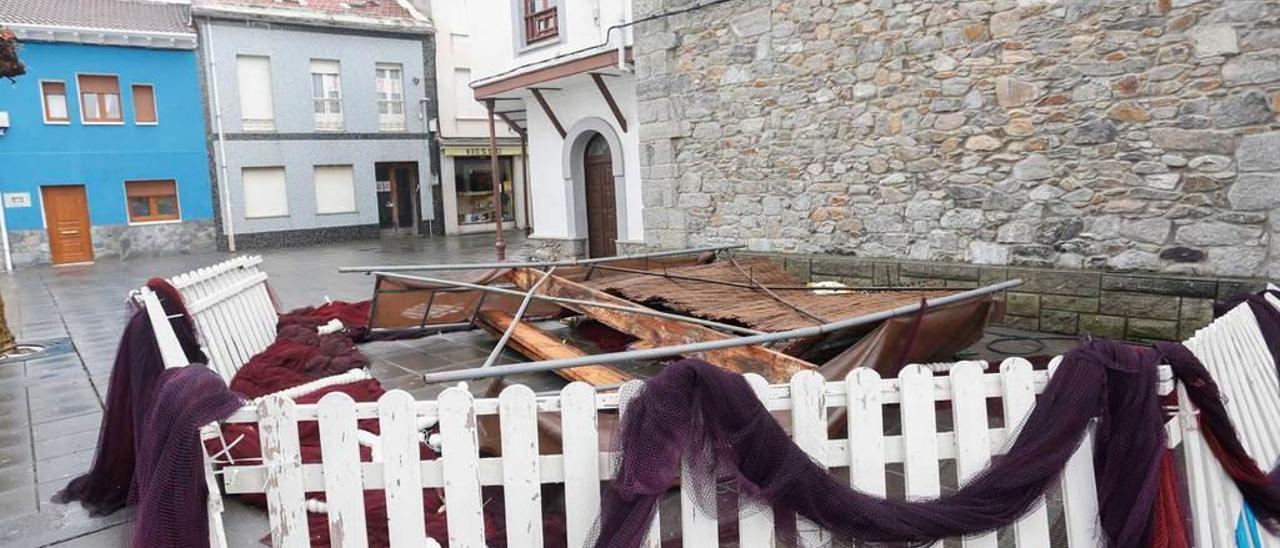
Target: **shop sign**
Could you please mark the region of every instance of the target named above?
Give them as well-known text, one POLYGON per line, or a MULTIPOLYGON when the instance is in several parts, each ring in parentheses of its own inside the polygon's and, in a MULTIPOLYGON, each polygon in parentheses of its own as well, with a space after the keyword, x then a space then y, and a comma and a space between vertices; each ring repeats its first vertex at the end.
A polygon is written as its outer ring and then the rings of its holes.
MULTIPOLYGON (((446 146, 443 153, 447 156, 491 156, 491 148, 487 146, 446 146)), ((500 156, 516 156, 520 155, 520 148, 515 146, 500 146, 497 153, 500 156)))

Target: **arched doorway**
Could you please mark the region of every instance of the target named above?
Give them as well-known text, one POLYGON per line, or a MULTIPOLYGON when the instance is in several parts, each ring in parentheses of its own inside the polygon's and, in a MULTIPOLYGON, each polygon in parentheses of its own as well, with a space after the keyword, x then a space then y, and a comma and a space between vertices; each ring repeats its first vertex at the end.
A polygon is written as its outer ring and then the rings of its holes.
POLYGON ((610 146, 605 137, 599 133, 595 133, 588 142, 584 150, 584 166, 585 198, 588 238, 588 252, 590 257, 604 257, 616 255, 617 227, 617 212, 615 183, 610 146))

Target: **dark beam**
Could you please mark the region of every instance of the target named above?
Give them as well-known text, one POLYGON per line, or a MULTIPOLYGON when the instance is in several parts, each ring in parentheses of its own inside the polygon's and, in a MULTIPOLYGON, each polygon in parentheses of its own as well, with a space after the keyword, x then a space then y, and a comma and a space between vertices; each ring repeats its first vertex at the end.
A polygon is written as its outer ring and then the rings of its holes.
POLYGON ((539 104, 546 115, 552 123, 562 138, 562 139, 567 137, 567 133, 538 88, 530 88, 530 90, 536 100, 539 104))
MULTIPOLYGON (((478 100, 492 97, 505 93, 545 83, 551 83, 562 78, 595 70, 606 70, 616 65, 618 56, 617 51, 606 51, 587 57, 574 59, 532 70, 501 79, 493 80, 487 83, 477 86, 473 90, 474 97, 478 100)), ((625 57, 628 62, 632 60, 631 48, 627 47, 625 57)))
MULTIPOLYGON (((562 305, 588 316, 616 330, 633 335, 655 346, 667 346, 726 339, 733 337, 707 327, 661 318, 583 305, 562 305)), ((774 383, 786 383, 796 372, 817 369, 814 365, 806 361, 759 346, 740 346, 689 355, 704 360, 724 369, 740 373, 757 373, 774 383)), ((541 287, 541 293, 545 295, 595 301, 617 305, 636 306, 634 303, 552 274, 541 287)), ((519 268, 512 270, 509 276, 513 283, 526 290, 542 276, 541 271, 519 268)))
POLYGON ((626 120, 608 88, 600 74, 593 72, 590 75, 606 102, 613 114, 621 129, 625 134, 628 130, 626 120))
POLYGON ((496 112, 497 116, 503 120, 511 130, 523 138, 526 134, 524 129, 517 125, 506 113, 500 112, 496 112))

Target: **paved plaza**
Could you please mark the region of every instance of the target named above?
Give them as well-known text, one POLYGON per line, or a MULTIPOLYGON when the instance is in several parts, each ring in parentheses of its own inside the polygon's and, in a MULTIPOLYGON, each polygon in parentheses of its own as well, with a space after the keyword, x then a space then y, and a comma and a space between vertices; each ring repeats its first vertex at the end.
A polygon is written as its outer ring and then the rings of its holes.
MULTIPOLYGON (((8 321, 20 342, 64 341, 65 352, 35 359, 0 364, 0 546, 32 547, 121 546, 128 538, 130 513, 124 510, 108 517, 91 517, 77 505, 52 504, 49 498, 71 478, 86 471, 92 459, 116 345, 126 321, 125 296, 153 276, 169 276, 224 260, 232 254, 219 253, 155 258, 108 259, 91 266, 29 268, 0 277, 8 321)), ((335 300, 361 300, 371 297, 372 277, 337 273, 338 266, 361 265, 478 262, 494 259, 490 234, 444 238, 365 241, 326 246, 250 251, 264 257, 263 268, 285 309, 323 302, 326 297, 335 300)), ((405 389, 418 398, 434 397, 443 387, 424 385, 421 372, 473 367, 483 362, 495 340, 479 330, 413 340, 370 343, 359 348, 371 357, 373 374, 389 388, 405 389)), ((232 546, 254 546, 268 532, 264 513, 229 500, 227 517, 232 546)), ((564 384, 551 374, 508 377, 508 381, 526 383, 536 390, 553 390, 564 384)), ((521 249, 521 237, 511 234, 511 249, 521 249)), ((486 382, 472 383, 473 392, 483 392, 486 382)), ((1070 342, 1054 341, 1052 350, 1059 350, 1070 342)), ((559 328, 563 337, 572 337, 568 329, 559 328)), ((543 328, 556 329, 558 324, 546 323, 543 328)))

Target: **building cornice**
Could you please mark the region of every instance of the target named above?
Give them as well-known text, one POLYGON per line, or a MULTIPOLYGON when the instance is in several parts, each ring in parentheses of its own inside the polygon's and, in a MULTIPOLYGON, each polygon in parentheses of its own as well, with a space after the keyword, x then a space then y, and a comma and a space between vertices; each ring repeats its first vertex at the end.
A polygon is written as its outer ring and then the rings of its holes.
POLYGON ((431 23, 423 20, 408 20, 372 17, 352 14, 333 14, 276 8, 235 6, 225 5, 202 5, 198 4, 192 7, 193 16, 208 18, 273 22, 308 26, 353 29, 395 33, 429 35, 434 34, 435 30, 431 23))
POLYGON ((196 33, 157 32, 117 29, 106 29, 79 27, 2 23, 13 31, 20 41, 74 43, 95 45, 194 50, 197 45, 196 33))
MULTIPOLYGON (((569 76, 614 68, 618 65, 619 50, 603 48, 560 57, 555 57, 541 61, 505 73, 471 82, 475 100, 482 100, 506 93, 557 80, 569 76)), ((624 59, 628 63, 632 62, 632 49, 628 45, 625 49, 624 59)))

